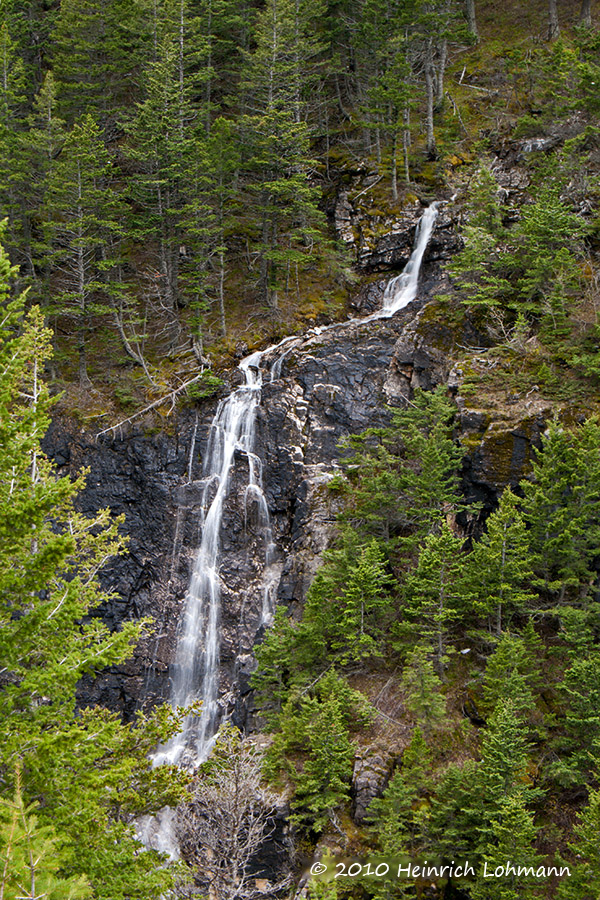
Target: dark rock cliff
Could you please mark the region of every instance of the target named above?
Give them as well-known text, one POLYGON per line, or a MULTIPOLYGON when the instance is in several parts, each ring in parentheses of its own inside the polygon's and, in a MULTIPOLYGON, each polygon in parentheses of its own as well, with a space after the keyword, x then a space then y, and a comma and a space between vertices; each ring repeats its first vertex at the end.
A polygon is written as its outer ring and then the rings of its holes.
MULTIPOLYGON (((247 461, 242 454, 236 459, 221 530, 222 625, 221 686, 223 704, 241 724, 248 718, 244 699, 253 665, 252 647, 261 637, 261 612, 266 589, 276 591, 277 600, 297 612, 333 530, 336 509, 325 487, 335 468, 340 438, 388 422, 388 405, 404 404, 416 386, 428 389, 448 381, 453 336, 431 316, 427 300, 448 289, 440 265, 458 246, 449 216, 443 213, 426 254, 419 299, 392 318, 368 322, 353 319, 317 333, 310 333, 263 357, 265 379, 256 427, 256 452, 263 462, 263 481, 276 549, 268 572, 264 571, 264 535, 256 511, 245 499, 247 461), (280 377, 270 383, 268 369, 284 351, 280 377)), ((87 466, 90 470, 80 504, 85 512, 109 506, 115 514, 124 513, 129 545, 127 554, 113 562, 102 577, 115 596, 101 613, 113 628, 125 619, 152 616, 156 629, 136 650, 130 662, 81 685, 81 703, 100 702, 131 717, 137 709, 169 697, 169 671, 200 531, 202 490, 202 462, 217 401, 181 408, 164 432, 137 430, 96 439, 56 420, 46 438, 45 447, 63 475, 87 466)), ((466 490, 490 504, 499 480, 489 468, 497 464, 478 447, 478 453, 465 471, 466 490)), ((360 316, 380 302, 384 280, 362 287, 355 302, 360 316)), ((399 236, 397 249, 410 245, 405 232, 399 236)), ((231 386, 243 378, 239 370, 231 373, 231 386)), ((521 464, 509 447, 516 468, 521 464)))

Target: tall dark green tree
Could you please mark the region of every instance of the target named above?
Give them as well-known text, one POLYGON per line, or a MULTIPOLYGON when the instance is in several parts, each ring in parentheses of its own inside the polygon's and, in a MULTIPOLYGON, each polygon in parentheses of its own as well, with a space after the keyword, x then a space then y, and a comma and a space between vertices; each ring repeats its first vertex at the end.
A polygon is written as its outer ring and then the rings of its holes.
POLYGON ((120 631, 112 632, 91 612, 111 596, 99 586, 98 570, 124 546, 115 521, 106 509, 89 518, 75 510, 75 500, 84 480, 57 479, 39 444, 49 423, 52 402, 41 374, 50 353, 50 334, 37 307, 23 317, 23 298, 9 299, 9 281, 15 274, 4 253, 0 253, 0 296, 5 311, 0 328, 0 443, 3 449, 0 465, 0 668, 4 674, 0 683, 0 766, 4 772, 1 792, 8 803, 20 794, 15 775, 21 773, 24 807, 36 802, 39 825, 55 829, 61 855, 58 875, 65 879, 85 874, 99 900, 121 900, 133 896, 151 898, 164 891, 173 881, 153 853, 142 853, 133 828, 134 816, 177 802, 186 779, 167 766, 154 770, 148 755, 158 741, 176 729, 176 718, 166 709, 136 725, 124 726, 116 715, 101 709, 76 710, 76 688, 82 676, 125 661, 147 622, 127 622, 120 631))
POLYGON ((310 131, 304 116, 306 73, 311 60, 321 48, 315 42, 315 26, 323 7, 316 1, 270 0, 258 16, 255 29, 256 49, 247 58, 246 89, 250 96, 249 111, 242 121, 242 132, 247 154, 245 167, 253 211, 252 234, 253 245, 258 257, 258 290, 260 298, 268 307, 277 308, 281 291, 287 296, 299 292, 299 274, 302 268, 314 261, 318 247, 323 241, 324 218, 318 207, 318 190, 310 179, 315 170, 310 148, 310 131))
POLYGON ((70 318, 75 323, 80 385, 85 386, 90 384, 87 368, 87 341, 94 316, 100 316, 109 312, 106 290, 107 272, 111 265, 107 252, 112 242, 111 235, 118 231, 118 205, 111 181, 111 159, 104 145, 100 128, 89 114, 73 126, 64 143, 59 159, 51 169, 47 194, 47 224, 50 262, 53 268, 52 287, 52 313, 70 318))
POLYGON ((575 606, 585 605, 586 599, 596 579, 593 564, 600 538, 598 515, 600 508, 600 462, 597 451, 600 435, 600 426, 595 418, 589 418, 585 424, 569 431, 556 422, 550 425, 542 448, 533 462, 533 479, 522 484, 525 495, 523 513, 535 559, 535 584, 547 594, 550 601, 562 603, 568 600, 575 606))

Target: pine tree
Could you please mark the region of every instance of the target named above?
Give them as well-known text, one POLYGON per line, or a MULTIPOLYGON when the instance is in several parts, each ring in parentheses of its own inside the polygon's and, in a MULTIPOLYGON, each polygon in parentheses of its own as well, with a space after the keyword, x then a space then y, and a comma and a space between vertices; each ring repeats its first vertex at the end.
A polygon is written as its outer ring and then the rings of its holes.
POLYGON ((53 271, 53 313, 73 319, 76 325, 79 378, 82 387, 90 384, 87 368, 87 343, 94 317, 107 314, 110 308, 106 293, 106 273, 112 263, 106 256, 113 235, 118 232, 116 197, 109 182, 111 174, 111 160, 104 146, 100 130, 93 118, 89 114, 80 122, 75 124, 66 139, 59 159, 51 170, 47 196, 49 256, 53 271))
POLYGON ((91 887, 83 875, 63 879, 58 873, 61 865, 61 853, 58 846, 58 837, 51 826, 40 824, 34 812, 37 804, 24 805, 20 776, 17 772, 14 797, 11 801, 0 799, 0 896, 5 900, 38 900, 43 897, 52 900, 81 900, 92 896, 91 887))
POLYGON ((141 67, 151 51, 148 8, 144 0, 104 0, 97 2, 90 0, 62 0, 52 35, 53 61, 53 73, 59 86, 60 102, 60 114, 71 124, 85 114, 89 114, 112 133, 128 115, 139 93, 141 67))
POLYGON ((521 483, 525 496, 523 503, 523 516, 529 527, 531 547, 535 555, 535 585, 540 587, 560 604, 568 599, 578 606, 585 606, 585 598, 595 577, 592 570, 592 564, 600 538, 600 526, 598 516, 600 509, 600 461, 596 450, 600 441, 600 424, 591 417, 585 424, 570 432, 555 422, 550 425, 541 450, 533 462, 533 480, 521 483))
POLYGON ((560 687, 564 705, 564 722, 565 734, 557 738, 555 744, 558 755, 551 767, 552 774, 561 784, 568 785, 587 783, 594 777, 600 764, 600 656, 593 650, 590 655, 573 659, 570 666, 566 671, 560 687))
POLYGON ((361 534, 372 535, 400 545, 408 554, 428 533, 438 533, 445 517, 457 513, 461 507, 459 491, 458 470, 462 452, 452 439, 452 426, 455 409, 442 387, 430 392, 416 391, 414 400, 406 409, 394 409, 392 416, 392 425, 385 429, 370 429, 343 442, 342 447, 349 452, 344 462, 352 488, 351 501, 341 519, 361 534))
POLYGON ((573 833, 573 838, 569 845, 569 849, 574 857, 573 862, 569 861, 570 876, 561 880, 558 890, 558 897, 563 900, 591 900, 599 895, 600 889, 600 791, 592 791, 589 796, 588 804, 581 813, 573 833))
POLYGON ((535 707, 536 688, 539 684, 539 675, 540 663, 538 658, 533 655, 522 638, 505 633, 492 656, 488 660, 485 673, 484 690, 485 709, 492 711, 498 703, 511 702, 516 714, 521 717, 527 717, 535 707))
POLYGON ((25 67, 19 52, 19 48, 10 31, 11 17, 7 13, 6 5, 2 6, 0 22, 0 222, 8 216, 8 228, 5 239, 13 252, 17 250, 19 262, 31 263, 31 257, 24 248, 30 248, 29 225, 24 207, 24 196, 27 192, 28 170, 24 149, 25 133, 24 125, 27 111, 27 85, 25 67))
POLYGON ((61 850, 60 877, 68 878, 85 872, 99 900, 123 900, 127 897, 151 898, 171 884, 171 874, 158 868, 155 854, 140 852, 131 822, 134 816, 178 801, 185 779, 168 767, 154 770, 148 756, 153 746, 177 729, 177 718, 166 708, 136 725, 124 726, 116 715, 100 709, 75 710, 76 688, 82 676, 124 661, 148 623, 128 622, 114 634, 91 612, 111 596, 98 585, 97 573, 107 560, 124 547, 118 529, 120 522, 103 509, 90 519, 75 510, 75 500, 84 480, 57 479, 39 445, 47 428, 52 401, 41 374, 50 354, 50 334, 37 307, 23 317, 23 296, 9 301, 9 280, 15 276, 4 253, 0 253, 0 295, 5 311, 0 328, 0 666, 4 674, 0 686, 0 765, 5 774, 2 791, 10 797, 15 791, 10 774, 17 766, 23 775, 23 803, 38 803, 38 823, 55 827, 61 850))
POLYGON ((499 508, 487 518, 485 535, 475 544, 465 564, 464 578, 470 601, 479 616, 487 616, 490 630, 494 630, 497 637, 501 636, 503 628, 508 625, 515 613, 522 613, 532 606, 536 597, 526 588, 534 563, 529 537, 523 516, 520 511, 518 499, 508 487, 501 496, 499 508))
POLYGON ((305 71, 320 48, 315 42, 313 26, 322 10, 322 5, 316 1, 297 3, 290 0, 269 0, 258 16, 255 31, 256 49, 247 58, 246 90, 251 94, 251 112, 242 119, 242 134, 246 150, 245 167, 254 214, 253 243, 258 255, 258 289, 261 300, 272 308, 278 308, 280 291, 298 293, 300 268, 310 263, 323 239, 324 218, 318 207, 318 189, 309 181, 314 164, 310 152, 310 132, 304 116, 305 71))
POLYGON ((403 686, 406 692, 406 704, 408 708, 414 715, 423 733, 427 736, 441 724, 446 714, 445 698, 441 691, 442 684, 440 679, 436 674, 432 663, 428 656, 427 650, 422 646, 417 646, 409 654, 402 678, 403 686))
POLYGON ((493 878, 479 876, 472 890, 473 900, 519 900, 537 896, 535 871, 543 862, 543 858, 533 848, 538 833, 532 814, 527 810, 525 795, 518 791, 502 801, 497 817, 492 821, 490 839, 483 851, 483 862, 488 874, 494 872, 497 866, 507 871, 502 878, 493 878), (529 869, 529 873, 518 874, 520 869, 529 869))
POLYGON ((383 552, 374 540, 361 549, 360 555, 355 564, 350 567, 345 585, 336 604, 339 608, 334 614, 336 621, 336 634, 332 641, 332 649, 340 654, 340 662, 343 666, 350 661, 358 662, 373 656, 381 656, 383 652, 382 644, 385 633, 386 610, 390 607, 389 591, 395 581, 387 570, 387 561, 383 552))
POLYGON ((462 539, 454 535, 445 521, 440 528, 439 534, 430 534, 426 537, 419 554, 417 565, 412 573, 408 575, 404 586, 405 600, 402 619, 395 628, 401 637, 407 634, 429 642, 435 655, 438 673, 442 676, 445 668, 447 639, 451 626, 460 618, 464 597, 461 575, 462 561, 461 557, 462 539))
POLYGON ((503 805, 512 797, 519 793, 524 803, 529 803, 540 794, 539 790, 526 785, 526 766, 529 748, 526 725, 518 716, 511 701, 499 702, 490 718, 482 741, 481 760, 478 772, 478 801, 481 810, 480 839, 480 850, 490 841, 493 833, 493 824, 501 815, 503 805))
POLYGON ((429 769, 431 765, 431 752, 424 740, 421 730, 416 727, 410 742, 403 755, 401 765, 393 774, 381 797, 373 800, 369 806, 369 821, 379 849, 384 855, 395 856, 408 853, 412 855, 416 851, 420 835, 420 817, 417 802, 428 785, 429 769))

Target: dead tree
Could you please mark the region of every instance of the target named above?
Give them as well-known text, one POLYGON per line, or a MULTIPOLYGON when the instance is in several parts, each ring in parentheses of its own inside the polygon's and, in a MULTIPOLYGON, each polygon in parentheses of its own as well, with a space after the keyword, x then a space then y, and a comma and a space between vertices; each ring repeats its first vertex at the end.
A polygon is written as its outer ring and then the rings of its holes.
POLYGON ((203 896, 223 900, 247 900, 279 891, 284 886, 282 882, 275 884, 259 873, 250 871, 250 863, 273 830, 277 797, 262 785, 263 751, 230 724, 226 723, 221 729, 215 749, 209 761, 201 767, 192 784, 193 800, 179 807, 176 830, 182 856, 197 874, 196 879, 203 896))

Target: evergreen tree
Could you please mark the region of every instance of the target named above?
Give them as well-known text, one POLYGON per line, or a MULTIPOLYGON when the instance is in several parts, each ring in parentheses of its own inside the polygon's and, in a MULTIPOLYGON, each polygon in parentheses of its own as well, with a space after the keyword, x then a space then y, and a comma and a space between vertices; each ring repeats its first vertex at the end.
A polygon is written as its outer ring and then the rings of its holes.
POLYGON ((336 620, 336 634, 332 641, 332 649, 339 652, 341 665, 351 661, 358 661, 374 656, 381 656, 383 651, 382 644, 385 631, 385 614, 390 605, 389 591, 395 580, 387 571, 387 561, 378 543, 374 540, 361 549, 359 558, 349 570, 348 576, 339 601, 339 610, 334 616, 336 620))
POLYGON ((82 676, 124 661, 147 623, 127 622, 120 631, 112 633, 91 612, 111 596, 98 585, 97 572, 123 545, 116 522, 105 509, 89 519, 75 510, 74 500, 84 481, 56 478, 39 445, 49 423, 51 400, 41 375, 48 356, 50 335, 37 308, 22 318, 23 297, 9 301, 9 281, 15 274, 4 253, 0 253, 0 293, 5 312, 0 328, 0 574, 0 668, 4 674, 0 686, 0 766, 5 774, 2 790, 6 797, 16 795, 10 772, 23 771, 23 804, 38 803, 37 815, 41 826, 54 825, 61 850, 59 877, 67 879, 85 872, 99 900, 123 900, 127 897, 151 898, 166 889, 173 879, 152 853, 140 853, 132 824, 134 816, 178 801, 186 778, 169 768, 154 769, 147 755, 156 744, 177 729, 177 719, 167 708, 137 725, 123 726, 116 715, 100 709, 75 710, 76 687, 82 676))
POLYGON ((258 255, 258 289, 261 300, 269 307, 277 308, 281 291, 298 294, 300 268, 315 260, 316 250, 323 241, 324 218, 318 207, 318 189, 311 183, 310 176, 315 166, 310 154, 310 132, 304 117, 304 97, 307 68, 320 47, 315 41, 315 24, 324 7, 317 1, 268 0, 266 7, 258 14, 255 31, 256 49, 247 58, 248 65, 245 86, 251 95, 251 111, 242 120, 243 136, 247 154, 245 166, 254 214, 253 243, 258 255))
POLYGON ((498 638, 515 613, 521 613, 533 604, 536 596, 526 589, 534 563, 525 522, 520 510, 517 498, 508 487, 501 496, 499 508, 487 518, 485 535, 475 544, 465 564, 464 578, 469 596, 469 601, 480 616, 488 616, 489 629, 494 631, 498 638))
POLYGON ((533 655, 530 648, 522 638, 505 633, 487 663, 484 684, 484 694, 485 708, 491 711, 500 703, 511 702, 516 715, 527 718, 535 706, 536 689, 539 685, 539 658, 533 655))
POLYGON ((511 701, 499 702, 490 719, 482 741, 481 761, 478 772, 478 800, 481 812, 480 837, 480 850, 492 839, 494 823, 501 818, 503 806, 512 797, 519 795, 525 805, 538 796, 540 792, 526 784, 526 766, 529 748, 526 726, 518 716, 511 701))
POLYGON ((480 874, 472 890, 473 900, 520 900, 537 896, 535 871, 543 862, 543 858, 534 849, 537 831, 532 814, 526 809, 526 800, 522 792, 517 791, 502 801, 498 814, 491 824, 491 835, 488 843, 483 850, 483 861, 488 873, 493 873, 497 867, 502 867, 507 872, 502 878, 484 877, 480 874), (519 875, 519 868, 529 869, 529 873, 519 875))
POLYGON ((352 690, 345 680, 330 669, 302 693, 298 692, 290 695, 279 718, 280 731, 276 734, 267 758, 267 773, 272 777, 282 770, 286 771, 295 787, 295 793, 291 804, 292 812, 291 821, 307 830, 321 831, 330 819, 335 820, 337 808, 348 800, 354 755, 354 746, 350 738, 350 731, 371 722, 371 709, 362 694, 352 690), (298 765, 298 754, 301 754, 302 762, 298 765))
POLYGON ((111 172, 111 161, 103 143, 100 130, 93 118, 88 115, 80 122, 75 124, 66 139, 59 159, 51 170, 48 187, 47 204, 50 257, 53 269, 53 313, 74 319, 76 326, 80 385, 85 386, 90 384, 87 368, 87 341, 94 316, 105 315, 109 310, 106 295, 106 274, 112 263, 106 256, 112 235, 118 231, 116 199, 109 181, 111 172))
POLYGON ((71 124, 84 115, 89 114, 113 134, 133 106, 140 89, 142 65, 150 52, 150 39, 148 5, 144 0, 62 0, 52 34, 53 62, 53 73, 59 85, 61 115, 71 124))
POLYGON ((429 534, 423 543, 415 570, 407 577, 404 589, 406 597, 402 620, 397 627, 400 636, 407 633, 429 642, 435 654, 438 673, 443 676, 446 660, 447 637, 451 626, 460 618, 464 592, 461 580, 461 555, 462 539, 454 535, 445 521, 441 526, 439 534, 429 534))
POLYGON ((445 699, 441 691, 441 680, 435 673, 433 665, 428 656, 426 648, 418 646, 409 654, 402 678, 403 686, 406 692, 406 704, 408 708, 414 715, 423 733, 427 736, 440 725, 445 716, 445 699))
POLYGON ((569 862, 570 876, 561 880, 558 890, 558 897, 562 900, 591 900, 599 895, 600 889, 600 791, 591 791, 588 804, 582 811, 573 832, 573 839, 569 844, 569 848, 574 858, 573 863, 569 862))
POLYGON ((34 814, 35 803, 26 807, 23 800, 20 776, 15 781, 15 794, 12 800, 0 800, 0 896, 5 900, 38 900, 43 897, 52 900, 78 900, 92 896, 91 888, 83 876, 63 878, 58 875, 61 863, 61 855, 58 845, 58 838, 51 826, 42 826, 34 814))
POLYGON ((535 555, 535 585, 539 586, 560 604, 568 599, 576 605, 585 606, 585 599, 595 578, 592 565, 600 538, 600 461, 597 450, 600 439, 600 426, 596 419, 591 418, 571 433, 555 422, 550 425, 541 452, 537 452, 533 465, 533 480, 521 483, 525 496, 523 503, 523 516, 529 527, 531 547, 535 555))
POLYGON ((19 261, 31 262, 23 251, 23 247, 30 247, 29 227, 24 207, 28 174, 27 159, 24 151, 25 131, 24 127, 27 111, 27 88, 25 67, 19 53, 19 48, 10 31, 11 19, 4 3, 0 11, 0 222, 8 216, 8 228, 5 238, 11 249, 19 251, 19 261))
POLYGON ((589 782, 594 776, 600 764, 600 657, 595 650, 587 657, 573 659, 570 667, 566 670, 560 689, 563 698, 565 719, 564 718, 565 735, 558 737, 555 743, 557 757, 551 765, 551 773, 561 784, 571 785, 589 782))
POLYGON ((389 429, 368 430, 362 434, 348 438, 341 446, 350 451, 344 462, 353 489, 347 511, 340 517, 358 532, 377 535, 387 541, 394 540, 408 552, 428 534, 439 532, 445 516, 452 515, 460 509, 458 470, 462 452, 452 439, 452 426, 455 410, 442 388, 430 392, 416 391, 414 401, 407 408, 393 410, 392 425, 389 429))

